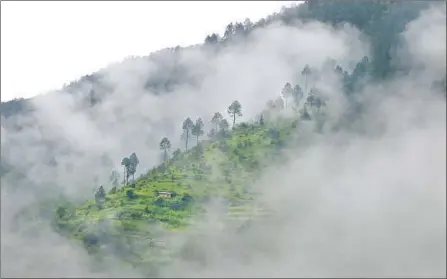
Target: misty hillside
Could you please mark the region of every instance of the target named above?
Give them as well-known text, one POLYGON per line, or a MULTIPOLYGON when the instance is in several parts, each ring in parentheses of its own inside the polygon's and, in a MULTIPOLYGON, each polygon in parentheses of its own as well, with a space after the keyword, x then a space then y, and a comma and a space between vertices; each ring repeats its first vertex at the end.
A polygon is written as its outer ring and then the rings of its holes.
POLYGON ((55 91, 29 99, 18 99, 1 103, 1 113, 2 277, 346 277, 446 277, 446 160, 445 156, 446 128, 446 6, 444 2, 416 1, 318 1, 314 0, 290 7, 257 22, 230 22, 222 34, 209 34, 200 45, 167 48, 143 57, 130 57, 86 75, 55 91))
MULTIPOLYGON (((371 75, 376 78, 383 78, 390 77, 401 71, 405 71, 405 66, 396 62, 395 52, 400 43, 399 34, 404 31, 406 24, 416 18, 421 10, 431 5, 428 1, 414 1, 410 2, 394 1, 338 1, 337 3, 328 1, 306 1, 301 5, 284 8, 281 13, 272 15, 255 23, 249 20, 229 24, 222 35, 212 34, 206 37, 204 45, 185 48, 176 47, 164 49, 145 57, 132 57, 121 63, 82 77, 66 86, 60 91, 72 94, 80 92, 87 105, 94 105, 114 89, 102 83, 107 71, 120 68, 126 71, 137 68, 144 70, 150 67, 151 71, 141 77, 144 88, 148 93, 160 94, 174 91, 176 87, 187 86, 198 87, 204 76, 199 74, 201 69, 207 65, 201 65, 191 72, 189 61, 182 56, 182 51, 199 48, 214 52, 222 51, 233 42, 247 41, 252 33, 272 23, 288 26, 294 26, 299 21, 303 23, 313 20, 321 21, 336 27, 348 23, 359 29, 371 42, 371 75)), ((28 102, 22 98, 1 103, 1 112, 4 117, 8 117, 26 109, 28 102)))
MULTIPOLYGON (((134 181, 132 177, 132 163, 126 166, 124 158, 124 188, 119 184, 119 173, 114 173, 111 177, 112 188, 106 193, 104 188, 100 188, 92 200, 77 208, 73 206, 61 205, 57 208, 57 225, 61 232, 69 233, 80 240, 91 251, 107 255, 111 249, 119 249, 118 255, 122 260, 146 271, 148 276, 157 276, 157 265, 172 261, 173 253, 188 253, 183 246, 178 252, 174 248, 158 250, 159 243, 166 245, 163 238, 155 233, 159 226, 171 231, 192 233, 191 226, 200 235, 201 231, 200 226, 201 218, 207 218, 208 205, 215 204, 221 207, 223 216, 227 216, 225 226, 234 233, 245 228, 249 219, 258 216, 267 216, 272 213, 255 199, 260 194, 254 185, 267 160, 271 163, 285 160, 279 151, 286 148, 286 140, 290 146, 293 142, 291 132, 298 129, 297 125, 298 121, 284 120, 268 124, 262 119, 260 123, 248 124, 244 123, 236 126, 232 130, 217 113, 214 122, 219 128, 190 150, 182 152, 178 148, 168 159, 169 140, 165 138, 159 145, 166 150, 166 162, 134 181)), ((192 128, 194 135, 190 141, 200 140, 200 119, 192 128)), ((198 251, 196 261, 203 260, 204 251, 198 251)), ((130 155, 129 162, 133 161, 132 157, 138 157, 130 155)), ((136 158, 136 167, 140 163, 136 158)))

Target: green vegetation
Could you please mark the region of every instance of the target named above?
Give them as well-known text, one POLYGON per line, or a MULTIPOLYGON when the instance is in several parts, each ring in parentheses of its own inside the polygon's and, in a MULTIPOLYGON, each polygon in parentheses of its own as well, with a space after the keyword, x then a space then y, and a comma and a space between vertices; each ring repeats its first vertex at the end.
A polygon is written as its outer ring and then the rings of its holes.
MULTIPOLYGON (((300 119, 309 119, 310 116, 306 109, 305 114, 299 113, 287 118, 279 116, 283 107, 267 107, 257 123, 236 123, 236 116, 242 115, 243 107, 237 100, 228 107, 228 114, 234 124, 231 131, 227 122, 220 113, 215 113, 212 118, 213 130, 206 140, 199 141, 199 136, 203 134, 203 121, 199 118, 193 125, 188 117, 182 126, 186 134, 196 135, 197 145, 189 149, 185 146, 184 152, 177 150, 169 157, 171 145, 168 138, 163 138, 159 144, 164 153, 164 162, 147 173, 129 183, 129 178, 134 175, 136 166, 140 163, 135 153, 123 159, 121 163, 124 167, 124 187, 118 187, 119 174, 114 170, 109 178, 111 190, 107 193, 101 184, 93 199, 77 207, 72 205, 60 206, 56 209, 56 217, 55 224, 60 232, 82 241, 90 252, 99 255, 103 252, 102 247, 120 247, 120 255, 129 262, 135 265, 150 262, 144 255, 152 247, 156 237, 151 234, 158 227, 173 232, 183 231, 207 211, 209 203, 216 200, 222 201, 226 208, 229 222, 241 227, 250 216, 268 216, 269 209, 263 209, 256 201, 257 189, 253 186, 263 169, 268 165, 279 163, 285 160, 280 151, 288 145, 293 144, 293 131, 299 128, 300 119), (274 121, 264 121, 264 114, 271 114, 280 113, 274 121), (135 248, 137 240, 140 251, 135 248), (136 252, 139 256, 134 258, 136 252)), ((307 101, 304 107, 311 107, 307 101)), ((316 109, 311 110, 314 114, 318 113, 316 109)), ((300 103, 298 98, 294 103, 300 103)), ((185 141, 191 140, 186 136, 185 141)))
MULTIPOLYGON (((354 26, 370 39, 372 47, 372 54, 370 58, 368 70, 372 77, 376 79, 385 79, 390 78, 397 73, 402 73, 407 70, 392 62, 393 55, 399 46, 400 33, 404 31, 406 24, 417 18, 421 11, 428 7, 434 1, 377 1, 373 0, 357 1, 350 0, 330 1, 311 0, 296 6, 285 8, 280 12, 259 20, 255 24, 248 19, 243 22, 233 22, 228 24, 222 36, 214 33, 205 38, 203 48, 215 48, 216 52, 220 51, 233 42, 239 42, 245 39, 253 32, 277 20, 285 25, 293 25, 297 20, 304 22, 315 20, 329 24, 335 27, 348 23, 354 26)), ((169 70, 160 61, 166 60, 161 56, 178 56, 182 49, 178 47, 154 53, 147 57, 151 62, 156 64, 159 72, 147 77, 146 87, 157 94, 167 92, 176 86, 184 84, 194 84, 194 80, 189 80, 186 72, 179 70, 183 65, 178 65, 179 69, 169 70), (167 80, 158 78, 160 73, 173 72, 167 80)), ((2 116, 7 117, 13 116, 19 113, 26 113, 32 110, 28 99, 16 99, 6 102, 1 102, 0 109, 2 116)), ((102 75, 98 72, 84 76, 79 80, 71 83, 64 88, 64 92, 77 92, 85 83, 100 84, 102 75)), ((85 98, 92 106, 100 101, 105 92, 97 92, 93 90, 86 94, 85 98)), ((362 73, 357 73, 353 76, 345 76, 345 83, 350 92, 354 92, 356 78, 362 73)), ((438 82, 445 92, 445 75, 440 77, 438 82)), ((302 72, 306 77, 310 73, 310 69, 306 68, 302 72)), ((307 81, 304 85, 304 91, 307 92, 307 81)), ((341 70, 339 74, 345 74, 341 70)))
MULTIPOLYGON (((53 210, 55 214, 54 225, 60 233, 83 243, 91 254, 108 257, 112 248, 113 253, 132 265, 149 267, 168 261, 174 252, 162 246, 157 232, 161 229, 173 233, 181 233, 206 214, 211 202, 218 200, 224 203, 229 222, 233 222, 236 226, 243 226, 246 220, 255 216, 268 216, 272 211, 259 204, 257 198, 256 180, 267 166, 283 163, 286 159, 282 154, 282 150, 296 143, 297 130, 307 122, 314 126, 317 132, 321 130, 326 120, 325 107, 330 105, 330 100, 322 89, 313 86, 313 79, 321 75, 320 70, 309 65, 296 65, 304 78, 303 85, 286 83, 277 99, 269 100, 257 120, 252 123, 242 122, 237 118, 243 115, 243 104, 235 100, 227 108, 228 120, 219 112, 211 116, 212 129, 205 135, 203 119, 199 118, 194 121, 188 116, 179 126, 183 131, 184 146, 171 152, 171 141, 166 137, 160 139, 159 147, 164 155, 164 162, 140 177, 134 178, 140 163, 136 153, 121 159, 122 169, 112 171, 107 185, 101 185, 91 200, 80 205, 60 202, 53 210), (280 112, 290 108, 294 112, 294 116, 286 117, 280 112)), ((217 52, 234 42, 241 41, 257 28, 262 28, 276 19, 287 25, 298 19, 302 21, 317 20, 337 26, 345 22, 351 23, 371 39, 372 55, 359 60, 353 71, 349 72, 329 58, 326 64, 342 80, 343 90, 354 109, 347 112, 359 113, 362 107, 353 96, 370 79, 388 79, 398 71, 391 62, 391 55, 398 45, 399 34, 404 30, 406 23, 416 18, 427 3, 420 1, 315 1, 293 7, 255 23, 248 20, 243 23, 231 23, 227 27, 222 38, 216 33, 206 37, 204 47, 213 48, 217 52)), ((157 72, 146 79, 146 87, 153 92, 170 91, 175 85, 193 83, 178 68, 166 70, 156 59, 157 55, 178 55, 179 49, 150 56, 159 71, 173 72, 168 79, 157 80, 157 72)), ((0 104, 2 116, 7 117, 30 111, 29 100, 20 99, 0 104)), ((95 73, 67 86, 66 91, 73 92, 85 82, 100 83, 100 73, 95 73)), ((97 94, 93 91, 86 96, 93 107, 105 94, 97 94)), ((2 160, 1 172, 9 171, 9 165, 2 160)), ((445 75, 437 85, 445 90, 445 75)), ((355 115, 350 115, 346 119, 355 119, 355 115)), ((398 69, 402 73, 407 69, 398 69)))

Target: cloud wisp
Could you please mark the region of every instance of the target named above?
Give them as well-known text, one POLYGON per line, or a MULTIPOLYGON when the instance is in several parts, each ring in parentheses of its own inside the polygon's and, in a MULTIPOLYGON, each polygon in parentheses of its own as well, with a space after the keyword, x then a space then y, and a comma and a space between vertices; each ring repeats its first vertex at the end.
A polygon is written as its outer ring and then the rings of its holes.
MULTIPOLYGON (((262 194, 261 200, 269 208, 274 209, 274 217, 256 221, 242 233, 229 233, 227 228, 215 229, 201 237, 196 248, 206 254, 206 264, 198 265, 192 260, 174 262, 161 271, 163 276, 257 277, 414 276, 445 277, 445 189, 446 149, 445 99, 430 88, 430 82, 446 73, 439 61, 445 61, 445 40, 440 39, 442 29, 445 39, 445 12, 435 7, 427 11, 409 25, 402 35, 405 45, 402 52, 419 70, 382 84, 369 84, 362 92, 370 102, 366 112, 359 121, 367 132, 361 135, 346 131, 334 133, 309 133, 306 148, 287 150, 288 162, 278 167, 272 167, 259 178, 256 187, 262 194), (426 28, 424 43, 415 36, 421 28, 426 28)), ((139 156, 143 173, 160 162, 159 140, 167 135, 175 147, 180 147, 181 122, 187 117, 203 117, 206 123, 217 110, 223 113, 233 100, 239 100, 244 108, 243 121, 253 119, 269 99, 276 98, 286 82, 303 83, 299 72, 306 63, 320 69, 329 56, 347 68, 370 52, 358 31, 347 25, 337 30, 314 22, 296 27, 272 25, 255 31, 246 42, 232 45, 217 54, 205 48, 194 47, 160 56, 157 63, 145 58, 128 60, 101 71, 101 84, 111 91, 100 103, 88 109, 79 94, 51 94, 37 97, 34 102, 35 112, 30 116, 14 117, 2 123, 2 156, 32 183, 17 184, 10 176, 2 177, 2 276, 107 276, 143 276, 137 271, 116 265, 117 260, 111 259, 104 270, 94 271, 88 262, 89 256, 79 245, 51 231, 50 223, 23 221, 13 218, 28 205, 41 199, 63 194, 78 199, 93 198, 92 191, 107 179, 112 169, 120 169, 121 158, 135 151, 139 156), (152 94, 147 87, 147 77, 156 75, 161 80, 168 78, 178 70, 195 82, 189 85, 173 85, 167 94, 152 94), (13 129, 12 122, 24 128, 13 129)), ((332 103, 339 104, 330 112, 335 119, 343 110, 344 99, 338 79, 329 76, 319 84, 326 87, 332 103)), ((186 233, 174 240, 180 245, 191 239, 186 233)), ((216 223, 209 221, 204 228, 216 228, 216 223)), ((85 84, 83 90, 89 90, 92 84, 85 84)))

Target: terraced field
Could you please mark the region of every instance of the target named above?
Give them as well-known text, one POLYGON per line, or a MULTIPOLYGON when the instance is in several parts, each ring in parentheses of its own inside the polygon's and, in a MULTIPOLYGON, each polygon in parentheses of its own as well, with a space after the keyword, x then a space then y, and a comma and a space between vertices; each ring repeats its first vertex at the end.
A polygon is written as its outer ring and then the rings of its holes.
MULTIPOLYGON (((82 241, 89 252, 106 257, 112 251, 134 266, 168 263, 175 253, 166 239, 173 235, 182 234, 200 236, 204 227, 199 224, 213 216, 217 219, 214 229, 221 227, 237 229, 242 228, 248 221, 271 216, 272 212, 257 203, 258 190, 254 186, 257 178, 266 166, 283 161, 280 150, 294 142, 294 132, 301 124, 298 118, 279 119, 273 123, 257 124, 241 123, 232 130, 211 140, 205 140, 190 150, 180 153, 136 180, 135 186, 129 185, 115 189, 106 194, 105 200, 99 205, 93 200, 89 200, 79 207, 58 207, 56 225, 62 233, 82 241), (170 192, 172 197, 160 197, 159 192, 170 192)), ((209 220, 206 229, 210 229, 209 220)))

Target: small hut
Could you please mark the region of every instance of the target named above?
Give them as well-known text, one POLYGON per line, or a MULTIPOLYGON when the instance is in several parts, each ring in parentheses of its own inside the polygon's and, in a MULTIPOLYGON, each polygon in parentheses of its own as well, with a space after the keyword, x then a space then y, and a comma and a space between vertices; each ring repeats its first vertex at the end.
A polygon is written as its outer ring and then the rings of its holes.
POLYGON ((174 196, 173 192, 165 191, 159 191, 158 193, 158 197, 165 198, 172 198, 174 196))

